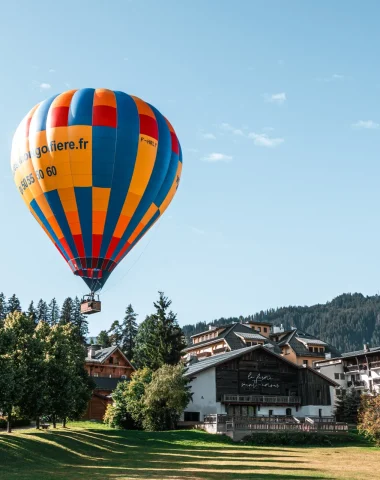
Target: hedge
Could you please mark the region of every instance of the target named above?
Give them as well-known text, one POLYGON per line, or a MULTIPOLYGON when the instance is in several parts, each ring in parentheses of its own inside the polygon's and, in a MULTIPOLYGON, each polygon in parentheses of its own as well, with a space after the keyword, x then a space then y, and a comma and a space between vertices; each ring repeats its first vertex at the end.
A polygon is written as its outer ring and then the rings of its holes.
POLYGON ((306 445, 319 446, 332 446, 334 445, 360 443, 364 441, 358 436, 350 433, 342 434, 329 434, 317 433, 295 432, 279 432, 277 433, 254 433, 243 438, 241 442, 246 444, 264 446, 302 446, 306 445))
MULTIPOLYGON (((11 424, 12 428, 17 427, 31 426, 30 425, 30 420, 25 418, 20 418, 16 419, 11 420, 11 424)), ((4 418, 0 418, 0 429, 5 429, 7 426, 7 420, 4 418)))

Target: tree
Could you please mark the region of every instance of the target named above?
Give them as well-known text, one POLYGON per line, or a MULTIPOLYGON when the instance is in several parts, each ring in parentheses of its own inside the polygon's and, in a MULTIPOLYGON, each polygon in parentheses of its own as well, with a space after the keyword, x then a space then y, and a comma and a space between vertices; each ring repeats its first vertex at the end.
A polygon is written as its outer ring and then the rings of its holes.
POLYGON ((122 325, 122 344, 121 346, 122 350, 128 359, 133 359, 133 352, 135 344, 135 340, 137 333, 138 328, 136 319, 138 315, 135 313, 131 304, 129 304, 125 312, 125 316, 122 325))
POLYGON ((80 309, 81 305, 79 298, 76 296, 73 302, 72 323, 76 327, 77 331, 77 335, 78 335, 82 343, 84 343, 89 331, 88 322, 85 315, 82 314, 80 309))
POLYGON ((60 314, 60 318, 59 323, 62 324, 67 324, 73 321, 73 300, 69 297, 68 296, 63 302, 60 314))
POLYGON ((66 418, 73 419, 78 419, 83 413, 90 398, 95 385, 89 377, 84 367, 86 353, 82 343, 78 337, 77 328, 72 323, 65 325, 54 325, 51 329, 50 333, 47 339, 47 348, 49 361, 47 367, 48 371, 47 375, 48 379, 48 394, 50 401, 50 411, 53 421, 54 428, 59 417, 65 422, 66 418))
POLYGON ((192 396, 190 390, 189 381, 184 375, 184 367, 180 364, 176 365, 164 365, 152 374, 152 380, 147 386, 145 390, 144 401, 144 413, 143 426, 145 430, 157 431, 175 429, 181 414, 191 400, 192 396))
POLYGON ((159 292, 159 298, 158 302, 154 302, 154 307, 156 308, 156 312, 145 319, 139 326, 136 338, 136 343, 134 351, 135 359, 140 366, 146 366, 154 370, 165 364, 174 365, 178 363, 181 357, 181 351, 186 345, 182 331, 178 324, 175 314, 171 311, 167 311, 172 302, 165 296, 163 292, 159 292))
POLYGON ((355 389, 351 389, 337 396, 335 410, 335 414, 338 421, 344 422, 357 423, 357 419, 360 402, 360 394, 355 389))
POLYGON ((115 345, 120 346, 122 342, 123 336, 122 328, 118 320, 115 320, 112 324, 108 332, 110 340, 112 345, 115 345))
POLYGON ((369 395, 363 395, 361 401, 359 412, 359 419, 358 428, 359 432, 376 443, 375 444, 380 447, 380 395, 378 394, 373 396, 369 395))
POLYGON ((59 321, 60 314, 59 307, 59 306, 55 298, 53 298, 49 304, 48 307, 47 311, 48 315, 48 322, 51 326, 56 325, 59 321))
POLYGON ((2 324, 2 323, 5 319, 7 312, 6 300, 5 296, 1 291, 0 294, 0 328, 2 324))
POLYGON ((37 317, 37 321, 41 321, 48 322, 48 307, 46 303, 46 302, 41 299, 40 299, 37 305, 36 313, 37 317))
POLYGON ((21 312, 21 306, 20 302, 18 298, 14 293, 8 300, 7 305, 6 311, 7 313, 8 314, 16 312, 16 311, 21 312))
POLYGON ((144 403, 144 395, 147 385, 151 382, 152 376, 152 371, 148 368, 143 368, 133 373, 130 381, 123 381, 118 384, 112 395, 113 400, 113 404, 108 406, 104 420, 109 426, 123 428, 134 428, 141 429, 143 425, 145 408, 144 403))
POLYGON ((34 302, 32 300, 31 302, 26 313, 28 317, 32 319, 35 324, 37 323, 37 312, 34 306, 34 302))
MULTIPOLYGON (((97 337, 97 344, 101 345, 103 349, 111 346, 112 345, 107 331, 106 330, 102 330, 97 337)), ((92 339, 91 340, 92 342, 92 339)))
POLYGON ((0 410, 6 413, 7 419, 7 431, 11 433, 12 415, 13 407, 20 406, 31 373, 28 369, 28 362, 29 352, 33 352, 32 338, 35 326, 34 322, 27 316, 15 310, 13 313, 9 313, 5 320, 4 325, 0 332, 0 410))

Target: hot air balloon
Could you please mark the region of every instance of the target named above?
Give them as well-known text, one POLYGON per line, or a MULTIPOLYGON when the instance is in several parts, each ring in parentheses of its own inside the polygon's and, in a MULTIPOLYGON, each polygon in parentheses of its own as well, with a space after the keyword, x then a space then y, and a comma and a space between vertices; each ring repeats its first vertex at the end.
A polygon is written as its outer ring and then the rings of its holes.
POLYGON ((86 88, 77 90, 70 90, 52 97, 33 107, 18 126, 13 139, 11 163, 15 183, 27 207, 66 261, 74 274, 80 276, 91 290, 82 305, 85 313, 100 311, 100 302, 95 302, 94 296, 104 285, 111 273, 164 212, 176 193, 180 180, 182 168, 182 152, 175 131, 169 122, 156 108, 140 99, 120 91, 86 88))

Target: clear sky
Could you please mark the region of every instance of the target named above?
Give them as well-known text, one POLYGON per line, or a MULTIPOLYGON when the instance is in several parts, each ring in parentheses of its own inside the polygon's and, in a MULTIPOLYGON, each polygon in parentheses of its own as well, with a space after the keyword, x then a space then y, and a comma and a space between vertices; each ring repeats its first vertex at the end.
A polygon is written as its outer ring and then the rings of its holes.
POLYGON ((33 105, 52 95, 71 88, 91 87, 117 89, 138 96, 156 106, 172 122, 183 148, 184 166, 180 189, 164 216, 114 271, 102 293, 103 313, 89 317, 91 335, 122 318, 126 304, 132 303, 141 321, 150 311, 160 289, 170 297, 181 325, 224 316, 245 315, 276 306, 322 303, 341 293, 358 291, 370 295, 380 291, 380 162, 380 28, 380 1, 328 1, 182 0, 44 1, 12 1, 3 4, 0 19, 1 66, 0 95, 0 248, 2 253, 0 290, 8 296, 16 292, 26 308, 30 300, 57 298, 60 303, 68 296, 87 294, 85 283, 74 275, 26 208, 14 184, 10 170, 10 153, 13 130, 33 105))

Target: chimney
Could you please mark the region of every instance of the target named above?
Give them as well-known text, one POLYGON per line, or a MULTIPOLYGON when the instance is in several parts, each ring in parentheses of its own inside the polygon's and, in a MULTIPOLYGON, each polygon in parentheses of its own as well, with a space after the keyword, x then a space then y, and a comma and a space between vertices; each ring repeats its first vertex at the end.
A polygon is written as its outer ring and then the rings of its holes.
POLYGON ((91 359, 95 358, 96 352, 101 349, 101 347, 100 345, 92 344, 94 345, 90 345, 88 349, 88 358, 92 358, 91 359))
POLYGON ((213 330, 214 327, 211 325, 209 325, 209 330, 213 330))
POLYGON ((364 352, 369 352, 370 348, 369 350, 369 345, 364 339, 364 343, 363 346, 364 352))

